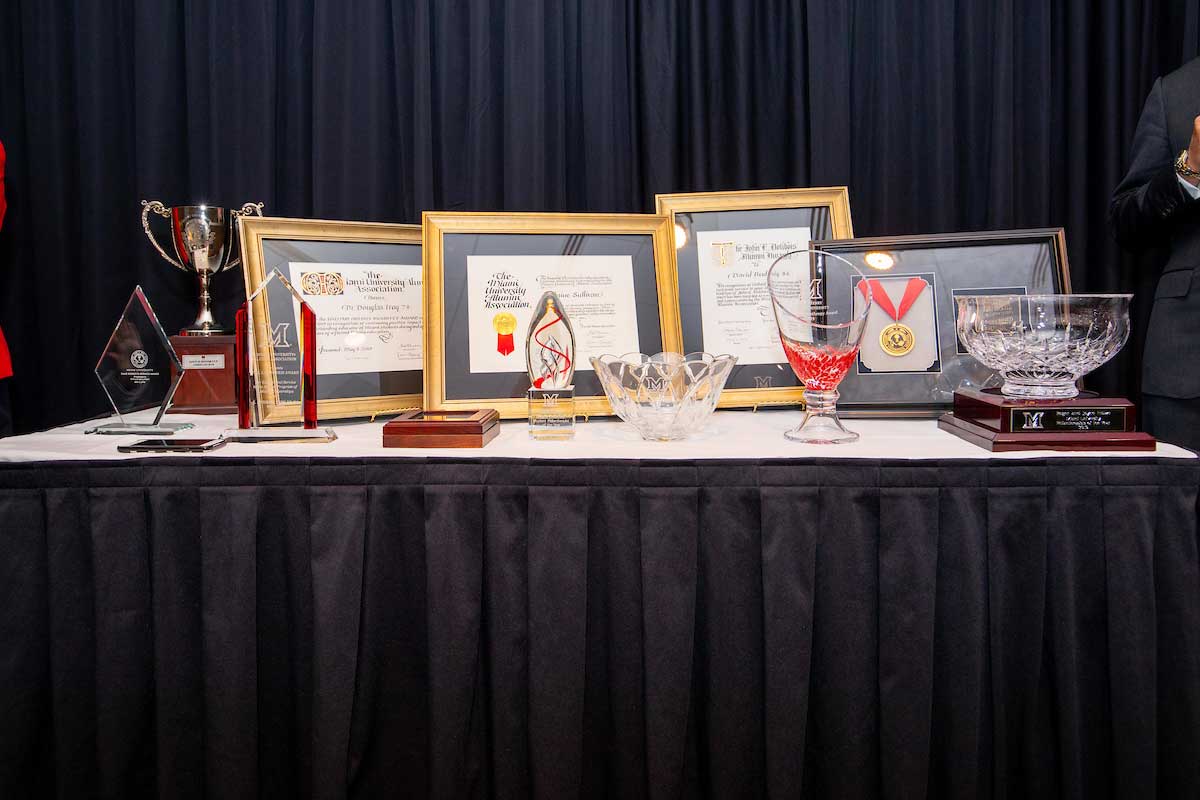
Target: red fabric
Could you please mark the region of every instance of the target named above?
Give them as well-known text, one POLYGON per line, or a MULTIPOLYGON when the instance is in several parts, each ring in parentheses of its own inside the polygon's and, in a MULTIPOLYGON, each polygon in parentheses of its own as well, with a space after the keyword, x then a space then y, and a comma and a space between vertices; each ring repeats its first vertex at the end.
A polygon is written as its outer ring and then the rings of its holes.
POLYGON ((898 311, 895 307, 890 298, 886 293, 880 281, 872 279, 859 284, 859 288, 864 297, 867 297, 867 283, 871 291, 871 299, 878 305, 892 318, 898 322, 907 313, 928 284, 921 278, 912 278, 907 282, 905 292, 898 311))
POLYGON ((4 379, 12 376, 12 367, 9 353, 2 329, 0 329, 0 379, 4 379))
MULTIPOLYGON (((11 377, 12 373, 11 360, 2 328, 0 328, 0 379, 11 377)), ((4 175, 6 155, 2 142, 0 144, 0 227, 2 227, 6 209, 4 186, 4 175)))

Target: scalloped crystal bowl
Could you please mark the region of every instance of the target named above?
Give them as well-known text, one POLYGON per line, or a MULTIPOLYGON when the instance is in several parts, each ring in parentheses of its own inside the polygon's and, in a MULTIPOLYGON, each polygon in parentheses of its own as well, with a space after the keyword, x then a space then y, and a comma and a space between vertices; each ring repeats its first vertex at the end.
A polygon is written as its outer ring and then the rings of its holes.
POLYGON ((629 353, 621 356, 605 355, 589 359, 615 413, 648 440, 664 441, 682 439, 699 429, 714 409, 736 360, 734 356, 703 353, 682 354, 666 352, 650 356, 639 353, 629 353))
POLYGON ((1071 398, 1078 394, 1077 381, 1112 358, 1128 340, 1130 333, 1129 307, 1132 294, 1061 294, 1057 295, 970 295, 957 297, 957 332, 968 352, 986 366, 1002 373, 1005 381, 1001 390, 1005 396, 1024 398, 1071 398))

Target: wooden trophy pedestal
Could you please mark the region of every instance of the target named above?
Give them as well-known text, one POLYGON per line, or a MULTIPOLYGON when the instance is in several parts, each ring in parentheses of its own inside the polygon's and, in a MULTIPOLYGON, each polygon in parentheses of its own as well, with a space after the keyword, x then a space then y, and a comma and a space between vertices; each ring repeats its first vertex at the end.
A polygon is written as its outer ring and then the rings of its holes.
POLYGON ((499 414, 493 409, 436 412, 432 411, 407 411, 386 424, 383 429, 383 446, 407 448, 482 448, 500 433, 499 414))
POLYGON ((198 336, 177 335, 169 338, 184 368, 184 373, 168 413, 211 414, 237 414, 235 348, 236 337, 232 335, 198 336))
POLYGON ((1136 431, 1136 408, 1128 399, 1084 396, 1061 400, 1007 398, 997 390, 960 389, 954 393, 954 412, 942 416, 938 422, 939 428, 993 452, 1008 452, 1032 450, 1085 451, 1096 450, 1123 451, 1154 451, 1157 443, 1152 435, 1136 431))

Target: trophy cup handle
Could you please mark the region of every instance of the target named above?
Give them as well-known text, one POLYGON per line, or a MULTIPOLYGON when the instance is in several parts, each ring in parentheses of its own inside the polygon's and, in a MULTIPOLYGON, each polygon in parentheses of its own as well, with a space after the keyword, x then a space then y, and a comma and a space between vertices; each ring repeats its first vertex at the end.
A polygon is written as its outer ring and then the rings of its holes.
MULTIPOLYGON (((241 209, 233 210, 231 214, 235 221, 244 216, 262 216, 263 202, 258 203, 247 203, 243 205, 241 209)), ((231 269, 240 265, 241 259, 241 255, 239 251, 239 255, 235 257, 224 266, 222 270, 231 269)))
POLYGON ((151 212, 156 213, 165 218, 169 218, 171 212, 159 201, 147 201, 143 200, 141 204, 143 208, 141 220, 144 232, 156 250, 164 259, 177 268, 183 271, 188 271, 180 262, 170 256, 159 243, 151 230, 148 217, 151 212))

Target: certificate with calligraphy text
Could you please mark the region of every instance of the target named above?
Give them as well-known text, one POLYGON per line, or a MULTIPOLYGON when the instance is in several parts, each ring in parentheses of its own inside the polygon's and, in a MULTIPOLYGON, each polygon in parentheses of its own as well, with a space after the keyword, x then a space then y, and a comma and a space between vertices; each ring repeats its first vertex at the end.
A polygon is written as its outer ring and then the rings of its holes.
POLYGON ((523 344, 512 351, 502 340, 497 318, 507 313, 515 317, 515 331, 524 332, 528 328, 535 303, 546 290, 555 292, 571 320, 576 337, 577 371, 592 371, 588 357, 606 354, 619 355, 637 350, 639 346, 632 258, 623 255, 527 256, 472 255, 467 258, 467 292, 470 333, 470 370, 474 373, 526 372, 523 344))
POLYGON ((425 409, 437 411, 494 408, 505 419, 527 418, 530 412, 531 369, 527 359, 527 340, 543 315, 534 310, 548 292, 570 321, 574 346, 572 359, 575 413, 584 416, 613 413, 589 358, 598 356, 679 351, 680 340, 670 271, 670 231, 663 216, 635 214, 560 214, 465 212, 428 212, 424 213, 425 409))
MULTIPOLYGON (((361 417, 420 406, 423 383, 423 286, 421 228, 415 225, 258 217, 241 228, 247 297, 276 269, 285 276, 315 316, 317 413, 320 420, 361 417)), ((279 373, 280 359, 299 338, 299 304, 290 296, 261 310, 278 340, 273 363, 265 364, 262 369, 279 373)), ((299 397, 282 391, 258 399, 260 418, 267 424, 299 421, 299 397)))
POLYGON ((696 237, 704 350, 711 353, 736 355, 740 365, 763 364, 778 364, 785 361, 767 290, 767 272, 775 260, 786 253, 806 248, 810 239, 810 228, 778 228, 754 230, 698 231, 696 237))
POLYGON ((807 249, 813 240, 852 236, 847 188, 843 187, 812 187, 804 188, 665 194, 655 197, 658 212, 669 216, 675 240, 674 273, 684 352, 704 351, 738 357, 719 400, 718 407, 731 408, 798 404, 803 399, 803 389, 784 356, 767 290, 767 274, 774 261, 787 253, 807 249))
POLYGON ((422 369, 422 328, 421 265, 381 265, 291 262, 288 266, 290 279, 320 320, 317 331, 318 375, 330 375, 417 370, 422 369))

